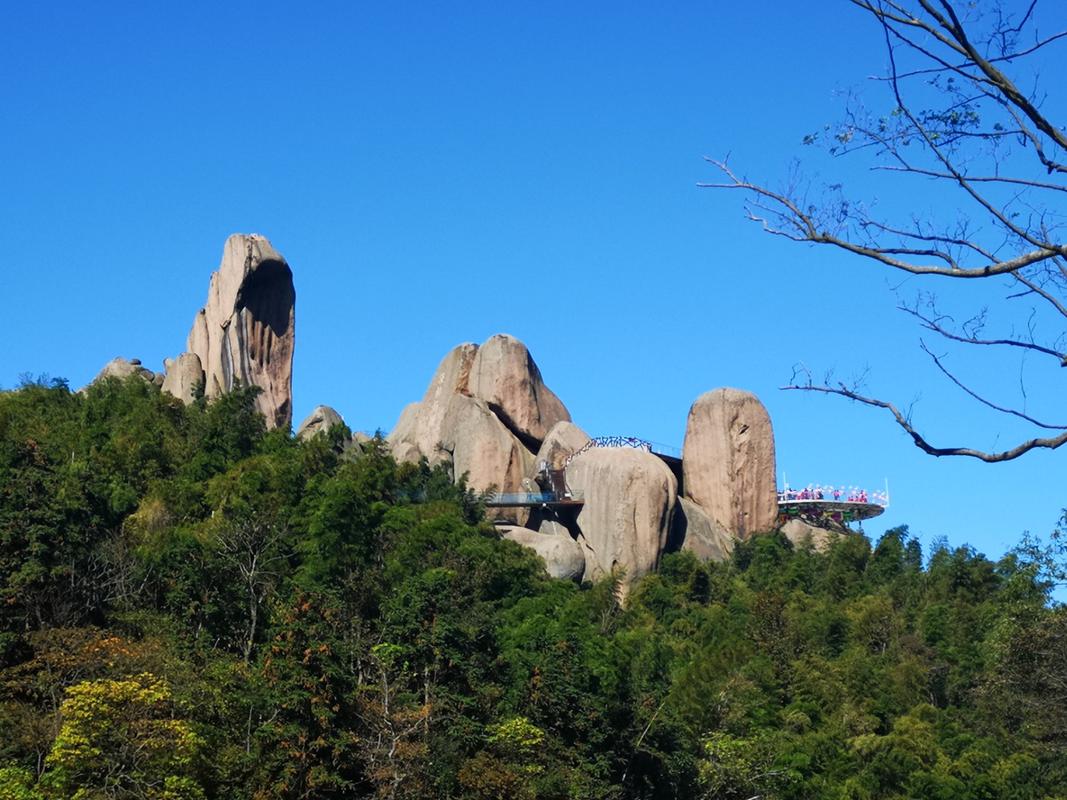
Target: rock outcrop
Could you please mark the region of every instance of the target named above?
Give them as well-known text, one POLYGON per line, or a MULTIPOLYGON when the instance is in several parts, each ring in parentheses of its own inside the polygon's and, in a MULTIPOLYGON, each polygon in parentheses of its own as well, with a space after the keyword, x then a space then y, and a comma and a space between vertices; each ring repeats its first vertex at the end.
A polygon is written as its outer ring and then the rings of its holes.
POLYGON ((292 367, 295 321, 295 292, 290 268, 284 259, 263 236, 236 234, 227 239, 219 269, 212 274, 206 305, 196 315, 187 343, 187 352, 198 356, 205 374, 205 393, 209 398, 230 391, 238 384, 258 386, 262 390, 256 400, 257 409, 265 416, 268 427, 288 427, 292 422, 292 367))
POLYGON ((516 526, 498 526, 497 530, 501 533, 502 538, 513 541, 532 550, 544 560, 548 574, 552 577, 580 581, 585 569, 585 560, 581 547, 569 536, 562 534, 548 534, 516 526))
POLYGON ((576 425, 569 421, 559 421, 547 433, 536 455, 535 462, 535 469, 539 469, 542 462, 551 470, 557 470, 563 468, 567 459, 573 454, 589 443, 590 437, 576 425))
POLYGON ((453 395, 443 422, 441 443, 444 450, 451 454, 454 476, 458 479, 466 473, 468 487, 478 491, 484 491, 494 486, 502 492, 519 492, 523 479, 532 466, 533 456, 496 416, 485 401, 463 395, 453 395))
POLYGON ((173 359, 164 360, 165 377, 162 383, 162 390, 166 392, 188 404, 193 401, 198 388, 202 389, 204 381, 204 372, 200 359, 196 354, 186 352, 173 359))
POLYGON ((796 547, 801 547, 810 544, 816 551, 825 552, 833 541, 843 534, 835 530, 813 526, 799 519, 790 519, 780 529, 783 535, 796 547))
POLYGON ((296 431, 296 436, 303 440, 311 439, 317 434, 326 432, 336 425, 343 425, 344 421, 340 414, 330 406, 319 405, 305 418, 296 431))
POLYGON ((693 405, 689 413, 683 451, 684 494, 695 502, 722 528, 735 538, 745 539, 755 533, 773 530, 777 519, 777 502, 774 441, 770 418, 765 408, 755 395, 737 389, 723 388, 704 393, 693 405))
POLYGON ((119 379, 124 379, 132 375, 136 375, 151 383, 159 385, 163 382, 163 376, 152 372, 143 366, 141 360, 136 358, 128 359, 121 357, 116 357, 107 363, 96 376, 90 384, 112 377, 119 379))
POLYGON ((678 504, 675 509, 670 537, 672 548, 693 552, 696 557, 702 561, 710 561, 721 562, 729 559, 733 551, 735 541, 725 529, 708 516, 700 506, 686 497, 678 497, 678 504))
POLYGON ((568 471, 568 480, 572 488, 584 494, 584 504, 578 514, 577 523, 581 532, 578 540, 583 549, 586 563, 585 577, 594 580, 621 570, 625 573, 622 585, 623 596, 634 582, 655 568, 668 540, 671 518, 676 501, 677 481, 667 466, 653 454, 629 448, 591 448, 573 460, 568 471))
POLYGON ((439 364, 421 401, 410 404, 404 409, 396 426, 387 439, 397 460, 415 462, 425 456, 431 465, 451 461, 451 452, 441 446, 445 440, 453 438, 444 428, 452 399, 457 396, 469 396, 468 383, 471 366, 479 347, 472 343, 464 343, 451 350, 439 364))
POLYGON ((481 346, 466 342, 451 350, 440 363, 421 401, 408 405, 387 440, 396 460, 414 462, 425 456, 431 464, 448 463, 456 479, 467 473, 469 487, 479 491, 494 486, 501 492, 520 492, 535 466, 535 453, 549 429, 558 422, 569 421, 569 415, 557 397, 544 384, 541 373, 524 345, 509 335, 495 335, 481 346))
POLYGON ((469 371, 469 390, 472 395, 487 402, 499 418, 532 450, 536 450, 552 426, 561 421, 570 421, 570 415, 558 397, 544 384, 540 371, 522 342, 506 334, 491 336, 478 350, 469 371))

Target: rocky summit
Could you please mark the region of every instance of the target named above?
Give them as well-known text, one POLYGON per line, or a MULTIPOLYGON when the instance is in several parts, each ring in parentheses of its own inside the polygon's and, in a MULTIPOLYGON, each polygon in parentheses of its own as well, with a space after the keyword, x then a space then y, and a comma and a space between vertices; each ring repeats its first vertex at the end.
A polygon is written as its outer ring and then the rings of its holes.
POLYGON ((292 420, 292 368, 295 340, 295 290, 290 266, 265 237, 257 234, 234 234, 227 239, 219 268, 211 275, 206 305, 197 312, 187 338, 186 351, 173 358, 164 359, 164 371, 156 374, 143 367, 138 359, 117 358, 108 363, 95 380, 137 374, 188 404, 200 393, 213 398, 242 385, 260 388, 255 404, 264 417, 268 428, 288 428, 292 420))
POLYGON ((199 358, 205 374, 204 392, 210 398, 228 391, 238 384, 259 386, 262 390, 256 403, 270 427, 289 427, 292 416, 292 371, 295 319, 295 292, 291 270, 285 260, 263 236, 236 234, 227 239, 219 269, 212 274, 206 304, 196 315, 187 342, 187 351, 199 358))
MULTIPOLYGON (((385 442, 396 461, 445 466, 455 481, 489 497, 488 517, 499 526, 499 534, 539 553, 550 575, 579 581, 617 575, 621 596, 642 576, 656 569, 664 552, 687 550, 706 562, 729 559, 736 542, 779 528, 774 436, 769 413, 754 394, 735 388, 715 388, 698 397, 689 410, 681 460, 652 452, 635 441, 593 439, 573 422, 565 404, 548 386, 526 344, 502 332, 479 344, 463 343, 450 350, 439 363, 421 399, 406 406, 385 442)), ((295 320, 295 292, 292 273, 284 257, 262 235, 237 233, 227 239, 219 267, 211 276, 206 304, 195 315, 184 352, 165 360, 163 372, 153 373, 137 359, 115 358, 95 378, 138 376, 188 404, 200 396, 215 397, 242 384, 260 387, 256 403, 268 426, 288 428, 292 421, 292 372, 295 320)), ((295 431, 299 439, 310 439, 345 422, 330 406, 317 406, 295 431)), ((792 519, 782 530, 790 539, 824 549, 839 532, 792 519)), ((344 441, 344 448, 358 447, 369 438, 357 432, 344 441)))
MULTIPOLYGON (((490 491, 490 517, 497 521, 501 535, 538 552, 552 576, 592 580, 618 575, 620 594, 656 567, 665 551, 688 550, 704 561, 728 560, 736 542, 774 529, 779 525, 773 429, 766 409, 752 393, 730 388, 713 389, 697 399, 690 408, 682 459, 667 458, 625 441, 594 440, 573 422, 563 402, 548 387, 526 345, 510 335, 497 334, 481 345, 463 343, 450 350, 438 365, 421 400, 407 406, 386 441, 398 461, 445 464, 455 478, 478 492, 490 491), (573 568, 575 553, 582 557, 582 570, 573 568)), ((824 546, 826 539, 817 534, 807 537, 817 546, 824 546)))

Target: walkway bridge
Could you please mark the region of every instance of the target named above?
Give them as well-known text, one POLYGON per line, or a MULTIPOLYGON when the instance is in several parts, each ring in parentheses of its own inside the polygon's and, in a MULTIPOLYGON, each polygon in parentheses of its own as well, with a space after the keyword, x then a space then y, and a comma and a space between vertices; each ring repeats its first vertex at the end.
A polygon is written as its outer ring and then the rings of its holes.
POLYGON ((543 463, 534 481, 524 480, 524 484, 531 484, 528 492, 494 493, 486 496, 485 503, 486 507, 538 507, 543 508, 566 507, 581 507, 584 503, 584 493, 572 491, 566 482, 566 471, 575 458, 595 447, 630 448, 650 453, 660 458, 671 468, 681 486, 682 477, 680 449, 630 436, 607 436, 593 438, 581 448, 568 456, 561 469, 551 469, 543 463), (538 491, 534 491, 534 482, 538 491))
MULTIPOLYGON (((678 448, 630 436, 607 436, 593 438, 581 448, 568 456, 561 469, 550 469, 547 464, 540 465, 541 469, 533 480, 524 479, 523 483, 530 491, 488 494, 484 502, 487 507, 499 507, 558 509, 568 508, 579 509, 584 505, 584 494, 580 491, 573 491, 567 483, 566 472, 572 462, 585 452, 598 447, 631 448, 658 456, 672 470, 678 482, 678 494, 683 495, 682 451, 678 448)), ((822 489, 794 491, 787 489, 778 493, 779 525, 793 519, 799 519, 817 527, 844 527, 853 522, 859 522, 881 515, 889 505, 888 485, 885 492, 868 493, 857 489, 852 492, 842 493, 822 489)))

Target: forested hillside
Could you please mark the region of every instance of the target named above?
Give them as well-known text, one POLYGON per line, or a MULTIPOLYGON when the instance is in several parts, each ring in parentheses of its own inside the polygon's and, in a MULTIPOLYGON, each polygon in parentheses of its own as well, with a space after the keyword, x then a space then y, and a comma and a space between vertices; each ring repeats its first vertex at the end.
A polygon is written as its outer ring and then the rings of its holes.
POLYGON ((0 800, 19 798, 557 798, 856 798, 1034 799, 1067 797, 1067 612, 1049 602, 1049 575, 1035 559, 1011 554, 996 563, 965 547, 922 550, 906 529, 889 530, 874 543, 859 535, 843 538, 821 555, 769 534, 739 545, 730 563, 701 563, 690 553, 673 554, 633 588, 623 608, 610 581, 580 586, 546 577, 537 556, 494 533, 475 497, 440 469, 395 463, 380 440, 347 450, 339 428, 304 443, 282 430, 267 432, 249 389, 186 405, 136 377, 100 381, 77 395, 60 382, 34 381, 0 397, 0 800))

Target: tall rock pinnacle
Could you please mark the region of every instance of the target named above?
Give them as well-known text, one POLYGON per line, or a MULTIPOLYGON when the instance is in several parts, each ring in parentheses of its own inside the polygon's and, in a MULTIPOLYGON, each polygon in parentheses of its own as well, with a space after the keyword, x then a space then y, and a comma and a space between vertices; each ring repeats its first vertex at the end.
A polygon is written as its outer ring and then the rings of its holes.
POLYGON ((775 448, 771 421, 766 409, 754 394, 733 388, 720 388, 704 394, 695 401, 689 413, 683 451, 684 490, 688 498, 700 506, 710 519, 737 539, 748 539, 752 534, 770 531, 775 527, 778 510, 776 488, 775 448))
POLYGON ((259 386, 262 390, 256 401, 258 410, 265 416, 269 428, 290 426, 292 413, 292 368, 295 322, 295 292, 291 271, 284 257, 275 250, 266 238, 256 234, 234 234, 227 239, 219 269, 212 274, 206 305, 197 314, 188 338, 187 350, 198 357, 204 371, 205 395, 213 397, 231 390, 238 384, 259 386))

